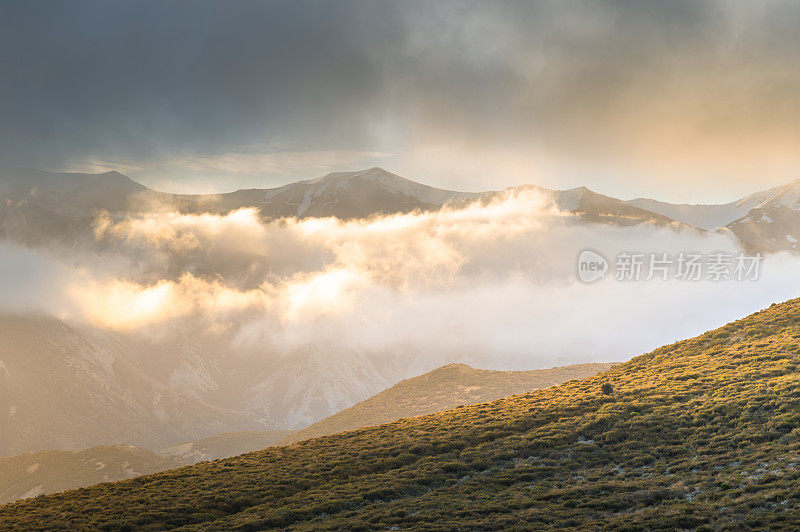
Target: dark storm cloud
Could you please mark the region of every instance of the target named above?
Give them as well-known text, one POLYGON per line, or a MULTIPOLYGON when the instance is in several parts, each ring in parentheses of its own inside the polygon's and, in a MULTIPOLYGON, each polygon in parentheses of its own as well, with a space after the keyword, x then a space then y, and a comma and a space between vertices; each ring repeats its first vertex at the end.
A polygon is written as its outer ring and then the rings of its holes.
POLYGON ((449 146, 451 156, 502 148, 524 159, 533 144, 555 159, 601 161, 624 169, 637 157, 665 167, 682 158, 718 171, 727 154, 751 154, 752 162, 787 157, 789 169, 798 161, 786 154, 800 151, 800 38, 800 4, 785 2, 639 1, 563 2, 72 2, 0 4, 0 159, 16 164, 55 165, 73 160, 122 158, 142 164, 177 153, 222 154, 253 146, 262 151, 360 150, 399 153, 398 168, 421 147, 449 146))
POLYGON ((364 142, 362 125, 346 118, 381 93, 383 81, 370 58, 369 43, 393 38, 397 32, 389 6, 380 11, 387 17, 372 17, 352 9, 341 9, 332 2, 291 3, 217 2, 102 2, 7 3, 2 5, 0 105, 3 121, 0 142, 4 155, 47 156, 106 155, 108 151, 144 155, 157 150, 204 149, 222 144, 268 141, 294 145, 306 138, 325 146, 364 142))

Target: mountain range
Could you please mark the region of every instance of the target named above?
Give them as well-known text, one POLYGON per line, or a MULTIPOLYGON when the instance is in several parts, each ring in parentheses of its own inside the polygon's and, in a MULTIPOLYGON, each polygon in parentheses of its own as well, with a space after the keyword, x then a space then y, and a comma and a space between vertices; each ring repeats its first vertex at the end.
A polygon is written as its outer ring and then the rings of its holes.
POLYGON ((349 172, 335 172, 319 178, 301 181, 275 188, 238 190, 230 193, 198 195, 169 194, 150 189, 117 172, 98 174, 53 173, 18 168, 2 168, 0 172, 0 235, 27 243, 44 242, 55 239, 73 242, 88 234, 94 214, 99 210, 120 214, 168 208, 187 213, 204 212, 222 214, 241 208, 256 208, 264 219, 320 217, 334 216, 343 219, 364 218, 375 215, 438 209, 445 205, 459 205, 528 189, 540 192, 562 210, 573 212, 584 221, 622 224, 651 223, 679 226, 688 226, 707 231, 730 231, 748 248, 761 251, 795 250, 800 239, 800 180, 750 195, 730 203, 717 205, 673 204, 645 198, 622 200, 597 193, 585 187, 559 191, 528 185, 497 191, 470 193, 434 188, 399 176, 380 168, 349 172))
POLYGON ((796 529, 800 524, 798 484, 800 480, 800 377, 797 354, 800 349, 800 300, 791 300, 694 338, 661 347, 595 376, 491 402, 371 427, 114 483, 30 499, 0 507, 0 529, 34 529, 278 529, 319 530, 424 528, 471 529, 548 528, 654 530, 796 529))
MULTIPOLYGON (((0 327, 9 332, 0 338, 0 379, 11 383, 0 392, 0 444, 0 456, 50 449, 79 449, 104 444, 129 444, 153 449, 227 432, 301 429, 348 408, 405 379, 454 360, 444 357, 413 367, 405 357, 359 352, 311 343, 284 353, 265 346, 257 352, 232 352, 233 338, 211 339, 200 331, 172 328, 168 334, 155 338, 81 328, 47 317, 0 315, 0 327), (76 412, 95 411, 94 418, 78 419, 76 412), (337 364, 329 364, 330 349, 336 349, 337 364), (75 399, 61 400, 63 393, 75 399)), ((676 205, 645 199, 622 201, 581 187, 560 192, 530 185, 499 191, 465 193, 428 187, 378 168, 337 173, 276 188, 240 190, 226 194, 181 195, 156 192, 115 171, 102 174, 62 174, 4 167, 0 172, 0 239, 51 249, 100 246, 93 225, 100 210, 119 220, 132 213, 161 209, 223 214, 244 207, 256 208, 263 218, 333 216, 346 219, 458 206, 531 189, 563 211, 574 213, 577 224, 656 224, 664 227, 731 232, 750 250, 794 250, 800 238, 800 180, 723 205, 676 205)), ((187 263, 171 261, 173 280, 188 268, 187 263)), ((244 270, 257 267, 264 258, 256 255, 244 270)), ((200 275, 202 265, 190 264, 192 273, 200 275)))
POLYGON ((51 450, 0 458, 0 504, 37 496, 100 483, 131 478, 141 475, 179 467, 184 464, 177 459, 163 457, 151 451, 139 447, 123 445, 105 445, 78 451, 62 450, 51 450))

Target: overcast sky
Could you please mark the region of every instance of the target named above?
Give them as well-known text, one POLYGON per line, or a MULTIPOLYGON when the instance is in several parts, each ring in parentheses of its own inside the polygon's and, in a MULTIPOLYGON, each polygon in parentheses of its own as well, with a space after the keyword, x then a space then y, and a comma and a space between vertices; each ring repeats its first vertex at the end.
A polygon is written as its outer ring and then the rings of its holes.
POLYGON ((100 1, 0 2, 0 163, 79 172, 116 169, 158 189, 193 192, 277 185, 334 171, 379 165, 411 179, 462 190, 494 189, 527 182, 559 189, 582 185, 623 198, 647 195, 675 201, 723 201, 800 176, 800 3, 735 1, 525 2, 313 2, 100 1))

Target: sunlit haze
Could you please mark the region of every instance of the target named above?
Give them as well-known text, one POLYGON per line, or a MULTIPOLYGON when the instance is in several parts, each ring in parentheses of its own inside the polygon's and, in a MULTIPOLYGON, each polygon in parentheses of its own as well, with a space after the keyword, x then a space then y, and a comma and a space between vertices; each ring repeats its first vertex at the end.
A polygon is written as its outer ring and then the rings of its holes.
POLYGON ((800 530, 800 2, 784 0, 84 0, 31 2, 0 0, 0 530, 800 530))

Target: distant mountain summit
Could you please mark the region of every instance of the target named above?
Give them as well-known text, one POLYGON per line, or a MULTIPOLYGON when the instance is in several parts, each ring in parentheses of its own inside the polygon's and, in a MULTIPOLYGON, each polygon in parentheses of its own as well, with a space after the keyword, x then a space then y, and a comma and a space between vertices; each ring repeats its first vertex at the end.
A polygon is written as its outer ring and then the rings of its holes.
POLYGON ((450 202, 461 202, 477 199, 491 193, 466 193, 435 188, 403 178, 380 168, 371 168, 364 171, 331 173, 323 177, 267 189, 246 189, 220 194, 188 195, 159 192, 140 184, 117 172, 97 174, 53 173, 17 168, 0 168, 0 236, 30 244, 41 244, 53 239, 74 241, 91 229, 91 221, 98 210, 114 214, 122 214, 171 208, 186 213, 206 213, 225 214, 241 208, 256 208, 265 219, 285 218, 334 217, 345 219, 364 218, 374 215, 437 209, 450 202))
POLYGON ((751 194, 733 202, 716 205, 688 204, 672 204, 651 199, 641 198, 628 201, 628 204, 660 214, 696 227, 708 230, 720 229, 745 216, 753 209, 761 209, 786 207, 795 211, 800 208, 800 178, 787 184, 751 194))
POLYGON ((335 216, 341 218, 360 218, 378 214, 390 214, 439 208, 446 203, 480 198, 483 194, 459 192, 435 188, 406 179, 378 167, 362 171, 332 173, 320 178, 294 183, 265 191, 265 202, 261 207, 262 213, 274 217, 318 217, 335 216))
POLYGON ((793 210, 800 210, 800 178, 784 185, 752 194, 740 200, 740 204, 747 205, 756 204, 751 208, 775 208, 786 207, 793 210))
POLYGON ((91 217, 98 208, 110 211, 121 211, 129 209, 132 196, 145 193, 150 189, 115 171, 98 174, 74 173, 54 173, 22 168, 1 168, 0 173, 0 199, 19 203, 32 207, 36 207, 71 218, 91 217))
POLYGON ((580 222, 626 225, 648 223, 678 228, 688 226, 707 231, 731 231, 748 249, 764 251, 796 250, 800 235, 800 180, 749 195, 736 201, 720 205, 673 204, 647 198, 626 201, 600 194, 584 187, 560 191, 529 185, 494 191, 470 193, 436 188, 407 179, 377 167, 359 171, 331 173, 319 178, 300 181, 275 188, 244 189, 222 194, 187 195, 158 192, 142 185, 117 172, 98 174, 66 174, 14 168, 0 168, 0 236, 30 244, 42 244, 54 239, 72 243, 90 232, 92 219, 96 212, 102 210, 119 215, 167 208, 186 213, 204 213, 225 214, 241 208, 255 208, 264 219, 286 218, 335 217, 342 219, 367 218, 371 216, 435 210, 447 205, 456 206, 479 200, 487 201, 515 191, 535 190, 561 210, 575 213, 580 222))
POLYGON ((768 251, 797 250, 800 239, 800 178, 787 184, 751 194, 733 202, 719 205, 709 205, 671 204, 649 199, 636 199, 625 203, 654 212, 693 226, 708 230, 729 230, 746 246, 768 251))

